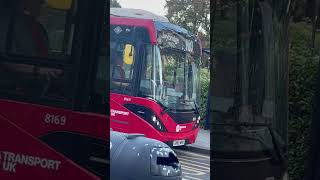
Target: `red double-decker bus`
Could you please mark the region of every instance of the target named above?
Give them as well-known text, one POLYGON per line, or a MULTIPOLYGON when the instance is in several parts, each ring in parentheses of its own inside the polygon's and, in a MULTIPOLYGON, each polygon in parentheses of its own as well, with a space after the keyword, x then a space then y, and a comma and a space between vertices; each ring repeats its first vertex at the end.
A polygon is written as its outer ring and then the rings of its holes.
POLYGON ((147 137, 159 140, 173 146, 179 146, 194 143, 199 130, 200 117, 198 108, 199 100, 199 66, 201 59, 201 47, 199 39, 184 28, 172 24, 165 18, 143 10, 120 8, 111 8, 110 13, 110 65, 111 69, 110 74, 110 89, 111 93, 110 98, 110 125, 113 130, 128 133, 144 133, 147 137))

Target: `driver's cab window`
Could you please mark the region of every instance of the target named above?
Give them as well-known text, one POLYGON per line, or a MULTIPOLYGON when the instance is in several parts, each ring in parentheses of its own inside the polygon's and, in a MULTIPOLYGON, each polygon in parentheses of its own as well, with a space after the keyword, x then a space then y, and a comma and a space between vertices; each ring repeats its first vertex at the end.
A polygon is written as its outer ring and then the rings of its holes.
POLYGON ((125 93, 130 93, 130 85, 132 81, 133 76, 135 53, 135 46, 131 44, 121 43, 122 44, 111 43, 111 47, 112 51, 110 51, 111 56, 110 61, 111 67, 110 76, 112 80, 111 83, 111 90, 113 91, 125 93))
POLYGON ((47 0, 0 0, 0 54, 7 55, 0 58, 0 91, 3 91, 28 97, 32 95, 46 98, 50 97, 57 98, 62 100, 71 99, 68 85, 70 80, 69 77, 70 73, 65 70, 66 66, 62 65, 67 63, 71 54, 72 44, 75 25, 75 15, 77 8, 77 0, 67 0, 63 1, 47 0))
POLYGON ((142 56, 141 56, 143 61, 141 71, 141 75, 140 88, 139 95, 145 97, 145 96, 150 97, 156 98, 155 96, 159 97, 163 93, 162 90, 162 85, 163 81, 162 76, 162 68, 160 52, 158 47, 153 45, 148 44, 144 44, 142 49, 142 56))
POLYGON ((184 59, 183 54, 175 53, 164 53, 162 56, 163 61, 164 75, 163 74, 164 79, 164 83, 168 88, 167 93, 172 94, 172 93, 177 95, 177 96, 181 97, 185 88, 184 85, 185 85, 185 81, 184 77, 185 71, 184 62, 180 60, 184 59))

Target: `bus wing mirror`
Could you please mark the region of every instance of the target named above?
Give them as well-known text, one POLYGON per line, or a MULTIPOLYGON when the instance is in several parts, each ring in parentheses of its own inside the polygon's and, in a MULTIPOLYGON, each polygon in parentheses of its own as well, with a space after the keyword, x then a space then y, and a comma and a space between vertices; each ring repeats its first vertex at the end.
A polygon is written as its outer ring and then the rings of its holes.
POLYGON ((133 63, 134 51, 134 46, 130 44, 126 44, 125 46, 124 55, 124 63, 130 65, 133 63))
POLYGON ((72 1, 74 0, 47 0, 47 5, 51 8, 61 10, 65 10, 65 11, 70 9, 72 4, 72 1))

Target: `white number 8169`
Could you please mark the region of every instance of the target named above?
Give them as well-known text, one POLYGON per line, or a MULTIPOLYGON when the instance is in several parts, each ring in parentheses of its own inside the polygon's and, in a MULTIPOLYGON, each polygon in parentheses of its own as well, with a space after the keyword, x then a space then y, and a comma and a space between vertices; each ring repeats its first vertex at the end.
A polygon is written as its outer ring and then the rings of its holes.
POLYGON ((67 120, 65 116, 56 115, 46 114, 45 117, 45 123, 49 124, 60 125, 64 125, 66 124, 66 120, 67 120))

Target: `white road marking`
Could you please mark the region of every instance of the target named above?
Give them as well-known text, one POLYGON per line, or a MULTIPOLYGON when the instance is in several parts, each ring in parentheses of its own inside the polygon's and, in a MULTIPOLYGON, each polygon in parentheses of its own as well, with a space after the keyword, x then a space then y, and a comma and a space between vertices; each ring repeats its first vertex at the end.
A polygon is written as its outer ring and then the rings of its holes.
POLYGON ((202 176, 206 174, 206 173, 198 171, 193 171, 195 172, 190 171, 190 169, 188 170, 191 172, 184 172, 181 174, 186 175, 198 176, 202 176))
POLYGON ((182 158, 186 158, 191 159, 204 161, 208 161, 210 159, 200 157, 196 157, 181 155, 179 155, 178 159, 182 158))
POLYGON ((183 169, 181 170, 195 171, 193 172, 202 173, 210 173, 210 171, 202 169, 192 167, 186 166, 181 168, 183 169))
POLYGON ((196 161, 187 159, 185 158, 181 158, 180 156, 179 161, 186 161, 197 164, 204 165, 206 167, 210 167, 210 165, 208 165, 208 164, 196 161))
POLYGON ((175 149, 174 150, 174 151, 184 155, 194 156, 198 157, 202 157, 202 158, 210 160, 210 157, 208 156, 198 154, 190 152, 183 151, 175 149))
POLYGON ((198 168, 202 169, 210 170, 210 167, 203 167, 203 166, 190 163, 182 161, 179 162, 183 165, 184 164, 189 166, 190 168, 190 166, 193 167, 200 167, 198 168))
POLYGON ((183 167, 182 168, 183 172, 188 172, 189 171, 199 173, 209 173, 210 171, 202 169, 197 168, 195 167, 185 166, 183 167))
POLYGON ((210 157, 194 153, 190 152, 181 151, 179 150, 175 150, 178 156, 179 162, 181 163, 182 171, 182 180, 202 180, 202 179, 205 175, 206 177, 209 175, 210 171, 210 157))
POLYGON ((203 180, 201 179, 189 176, 185 176, 186 178, 190 178, 196 180, 203 180))

